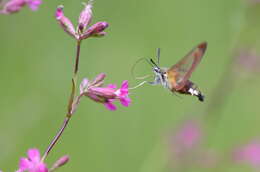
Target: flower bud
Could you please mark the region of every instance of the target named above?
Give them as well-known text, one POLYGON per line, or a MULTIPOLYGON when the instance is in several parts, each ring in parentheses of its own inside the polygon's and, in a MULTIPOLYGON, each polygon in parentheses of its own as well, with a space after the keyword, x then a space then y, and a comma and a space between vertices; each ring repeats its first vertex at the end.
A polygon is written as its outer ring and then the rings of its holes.
POLYGON ((93 81, 92 81, 90 85, 92 86, 99 87, 103 85, 103 80, 105 79, 106 75, 105 73, 101 73, 97 76, 96 77, 93 81))
POLYGON ((63 10, 63 6, 61 5, 59 6, 58 6, 55 14, 56 18, 60 25, 64 30, 66 32, 73 37, 77 39, 77 36, 76 36, 74 27, 70 20, 66 17, 64 15, 63 10))
POLYGON ((94 36, 103 32, 109 25, 107 22, 99 22, 93 25, 84 32, 80 39, 85 39, 89 37, 94 36))
POLYGON ((92 1, 91 1, 87 4, 83 3, 85 4, 83 4, 85 7, 80 14, 78 21, 78 25, 77 30, 78 33, 82 33, 84 31, 91 21, 92 17, 92 1))
POLYGON ((68 155, 64 155, 66 156, 63 156, 54 163, 51 169, 53 172, 53 170, 58 168, 66 164, 69 160, 69 156, 68 155))
POLYGON ((89 84, 89 82, 87 78, 84 78, 81 83, 80 86, 80 94, 82 94, 87 91, 89 84))

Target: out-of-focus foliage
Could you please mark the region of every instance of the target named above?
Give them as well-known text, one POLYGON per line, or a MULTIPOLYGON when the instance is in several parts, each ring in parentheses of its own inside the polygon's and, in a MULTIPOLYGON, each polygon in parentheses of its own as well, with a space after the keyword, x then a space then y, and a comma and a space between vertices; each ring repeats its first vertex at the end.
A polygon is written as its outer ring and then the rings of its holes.
MULTIPOLYGON (((176 134, 175 128, 181 125, 183 120, 192 118, 200 121, 204 134, 198 150, 210 151, 209 156, 214 155, 213 162, 218 161, 217 165, 204 166, 194 165, 179 169, 194 171, 227 171, 242 172, 251 170, 248 166, 232 163, 232 150, 241 144, 247 144, 251 139, 260 137, 260 128, 259 89, 260 83, 258 70, 259 64, 252 62, 250 52, 254 52, 256 57, 259 52, 260 38, 260 5, 252 1, 229 1, 225 0, 211 1, 207 0, 189 1, 166 0, 162 1, 154 0, 135 0, 127 1, 117 0, 111 1, 95 0, 93 10, 93 23, 99 21, 107 21, 110 25, 104 38, 86 40, 82 45, 80 64, 80 78, 86 77, 92 78, 102 71, 107 74, 106 82, 119 84, 124 80, 129 80, 130 86, 134 86, 138 83, 131 75, 131 67, 140 57, 155 57, 158 46, 162 49, 161 56, 161 66, 170 66, 186 54, 189 50, 202 41, 208 41, 208 49, 201 63, 193 74, 192 79, 206 96, 205 103, 199 102, 195 97, 187 96, 178 97, 159 86, 144 86, 131 92, 132 104, 129 108, 121 108, 114 112, 108 111, 99 104, 88 100, 83 101, 61 139, 48 158, 46 163, 53 162, 59 157, 65 154, 70 154, 71 161, 59 171, 126 172, 153 172, 173 171, 179 167, 177 163, 171 155, 175 146, 169 139, 176 134)), ((73 60, 76 49, 75 41, 64 33, 56 22, 54 15, 56 7, 62 3, 65 7, 66 15, 76 20, 82 8, 81 1, 45 1, 37 12, 23 10, 16 14, 8 16, 0 16, 1 52, 0 74, 1 82, 0 149, 0 168, 4 171, 14 171, 18 166, 19 157, 25 153, 28 148, 37 147, 43 152, 58 129, 62 122, 66 111, 66 105, 70 90, 73 60)), ((143 73, 149 74, 149 67, 136 69, 143 73)), ((207 163, 203 160, 197 164, 207 163)))

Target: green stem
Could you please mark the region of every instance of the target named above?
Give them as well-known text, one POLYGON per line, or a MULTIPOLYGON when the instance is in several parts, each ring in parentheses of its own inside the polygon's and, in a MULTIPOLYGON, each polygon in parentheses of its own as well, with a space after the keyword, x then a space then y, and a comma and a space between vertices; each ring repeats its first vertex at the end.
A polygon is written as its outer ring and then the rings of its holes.
POLYGON ((52 140, 48 147, 47 148, 41 160, 43 162, 46 158, 57 142, 63 133, 69 122, 74 111, 72 110, 73 108, 73 103, 75 100, 75 92, 77 85, 77 76, 79 68, 79 64, 80 50, 80 45, 81 41, 77 41, 77 48, 75 61, 74 70, 74 74, 72 80, 72 88, 68 103, 68 111, 65 118, 63 123, 55 136, 52 140))

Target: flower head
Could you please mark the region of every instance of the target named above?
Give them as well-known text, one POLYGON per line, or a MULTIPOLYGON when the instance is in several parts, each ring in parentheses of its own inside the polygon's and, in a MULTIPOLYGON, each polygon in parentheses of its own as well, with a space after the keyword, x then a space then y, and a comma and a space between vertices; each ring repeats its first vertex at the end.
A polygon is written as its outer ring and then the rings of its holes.
POLYGON ((92 100, 96 102, 104 104, 104 106, 108 109, 113 111, 116 110, 116 106, 114 105, 114 101, 119 100, 123 106, 129 106, 131 100, 128 96, 128 81, 124 81, 119 89, 116 88, 118 87, 114 84, 110 84, 105 87, 102 87, 104 78, 105 78, 105 74, 100 74, 91 82, 84 78, 80 86, 80 94, 86 96, 92 100))
POLYGON ((28 156, 28 158, 21 158, 20 161, 19 166, 19 170, 16 172, 23 172, 27 171, 32 172, 48 172, 48 170, 46 166, 42 161, 41 163, 41 159, 39 150, 34 148, 35 149, 29 149, 27 154, 28 156))
POLYGON ((92 19, 92 0, 90 0, 90 2, 86 4, 84 3, 85 8, 84 8, 80 14, 78 21, 77 30, 75 31, 74 27, 70 20, 66 17, 64 15, 62 9, 62 8, 60 5, 56 10, 56 15, 55 13, 56 18, 61 26, 68 34, 73 36, 75 39, 79 41, 90 37, 101 37, 107 34, 103 31, 108 27, 108 23, 106 22, 98 22, 95 24, 89 27, 89 25, 92 19))
POLYGON ((0 13, 5 14, 10 14, 15 13, 19 11, 20 11, 23 6, 28 5, 31 9, 32 11, 36 11, 38 8, 40 4, 41 6, 42 1, 40 0, 12 0, 8 1, 8 2, 4 4, 3 8, 0 12, 0 13))

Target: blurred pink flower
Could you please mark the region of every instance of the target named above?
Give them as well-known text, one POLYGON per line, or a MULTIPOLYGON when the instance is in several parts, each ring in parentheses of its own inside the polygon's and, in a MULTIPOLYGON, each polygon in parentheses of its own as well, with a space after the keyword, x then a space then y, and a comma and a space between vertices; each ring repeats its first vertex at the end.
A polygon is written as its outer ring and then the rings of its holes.
POLYGON ((0 12, 2 14, 10 14, 20 11, 23 6, 28 5, 31 9, 32 11, 36 11, 38 8, 40 4, 41 6, 42 1, 40 0, 11 0, 7 2, 3 5, 3 9, 0 12))
POLYGON ((84 8, 81 12, 79 17, 78 22, 77 30, 75 31, 74 27, 70 20, 66 17, 64 16, 63 11, 63 6, 58 6, 55 16, 58 21, 60 25, 68 34, 73 36, 75 39, 79 41, 90 37, 101 37, 107 34, 103 31, 108 27, 108 23, 106 22, 98 22, 95 24, 89 27, 88 27, 92 19, 92 1, 90 1, 90 2, 86 4, 84 3, 83 2, 84 8))
POLYGON ((129 106, 131 100, 128 96, 128 81, 126 80, 124 81, 119 89, 116 89, 117 86, 114 84, 110 84, 105 87, 102 87, 105 76, 104 74, 100 74, 91 82, 89 82, 85 77, 82 82, 80 86, 80 94, 88 97, 92 100, 96 102, 104 104, 106 108, 112 111, 116 110, 116 106, 112 103, 116 100, 119 100, 123 106, 129 106))
POLYGON ((211 150, 207 149, 209 148, 202 147, 203 139, 202 135, 203 137, 202 127, 199 121, 195 120, 190 120, 183 122, 172 137, 171 135, 170 149, 172 152, 171 156, 172 156, 174 163, 174 167, 172 168, 178 168, 176 169, 183 168, 187 170, 187 169, 191 169, 195 166, 198 166, 204 168, 209 168, 214 167, 217 165, 218 161, 218 157, 215 151, 211 150))
POLYGON ((177 132, 175 137, 174 139, 176 144, 185 149, 190 149, 199 143, 201 139, 202 133, 201 129, 199 125, 196 121, 186 121, 177 132))
POLYGON ((234 151, 233 157, 236 162, 242 163, 246 163, 254 167, 259 167, 260 165, 260 141, 252 141, 252 142, 246 145, 242 146, 234 151))
POLYGON ((24 171, 33 172, 48 172, 48 170, 46 166, 42 161, 41 163, 41 159, 39 150, 34 148, 35 149, 29 149, 27 155, 28 153, 28 158, 21 158, 20 161, 19 166, 19 170, 16 172, 26 172, 24 171))

